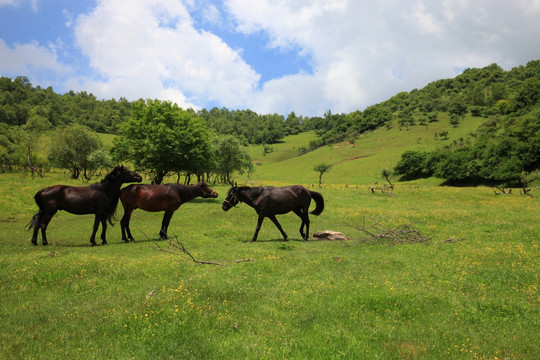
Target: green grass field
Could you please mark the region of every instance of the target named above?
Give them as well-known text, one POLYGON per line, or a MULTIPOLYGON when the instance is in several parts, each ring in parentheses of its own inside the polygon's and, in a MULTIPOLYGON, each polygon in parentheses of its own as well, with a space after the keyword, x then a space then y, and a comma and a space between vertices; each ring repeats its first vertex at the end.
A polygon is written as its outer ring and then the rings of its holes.
MULTIPOLYGON (((382 129, 356 141, 355 147, 328 146, 298 158, 296 148, 307 145, 314 134, 300 134, 274 146, 275 152, 262 156, 262 148, 252 147, 252 157, 260 164, 251 179, 239 178, 239 183, 276 184, 301 183, 323 194, 327 206, 320 217, 311 216, 311 232, 328 229, 344 232, 350 241, 300 241, 299 220, 293 213, 278 217, 290 240, 286 244, 273 224, 266 219, 256 243, 248 243, 255 229, 256 213, 244 203, 226 213, 220 207, 228 187, 214 186, 220 195, 218 199, 197 199, 182 206, 175 214, 168 230, 196 259, 223 263, 219 266, 194 263, 177 255, 155 250, 155 242, 168 250, 168 241, 157 240, 162 214, 134 211, 131 226, 136 243, 122 243, 118 224, 108 230, 108 246, 91 247, 89 241, 93 217, 58 213, 48 226, 49 247, 32 247, 26 225, 37 208, 32 199, 36 190, 59 183, 80 185, 58 170, 41 179, 22 174, 0 174, 0 323, 0 359, 460 359, 538 359, 539 350, 539 208, 538 190, 533 197, 520 196, 518 191, 497 197, 489 187, 459 188, 440 186, 437 179, 398 183, 391 195, 369 192, 368 186, 378 180, 380 168, 393 166, 404 148, 431 148, 442 143, 431 134, 443 121, 429 127, 415 127, 408 131, 382 129), (389 228, 408 223, 429 239, 430 245, 415 243, 395 245, 370 243, 360 228, 379 223, 389 228), (323 178, 324 187, 311 186, 318 180, 312 164, 323 161, 335 164, 323 178)), ((450 130, 450 141, 465 135, 481 120, 471 119, 470 126, 450 130)))

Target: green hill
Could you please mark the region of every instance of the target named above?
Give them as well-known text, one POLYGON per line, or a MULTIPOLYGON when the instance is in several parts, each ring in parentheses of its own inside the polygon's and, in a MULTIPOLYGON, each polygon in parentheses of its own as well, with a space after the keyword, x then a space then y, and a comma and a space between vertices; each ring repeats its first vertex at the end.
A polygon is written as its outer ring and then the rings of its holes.
POLYGON ((449 122, 449 117, 445 114, 440 114, 439 121, 423 126, 415 126, 405 130, 401 130, 396 126, 382 127, 359 137, 352 143, 346 141, 324 146, 306 154, 300 155, 298 149, 308 146, 309 142, 317 138, 313 131, 286 137, 284 142, 272 145, 273 152, 263 155, 263 146, 250 146, 250 153, 255 164, 256 170, 249 180, 246 176, 240 177, 241 181, 253 181, 261 183, 297 183, 312 184, 317 182, 318 176, 313 167, 316 163, 324 162, 332 164, 332 169, 323 176, 323 183, 328 184, 356 185, 373 183, 380 178, 380 173, 383 168, 392 168, 399 160, 403 152, 407 150, 430 150, 442 147, 467 136, 478 128, 487 119, 479 117, 466 117, 458 127, 453 127, 449 122), (437 135, 445 130, 449 132, 447 141, 442 139, 437 135))

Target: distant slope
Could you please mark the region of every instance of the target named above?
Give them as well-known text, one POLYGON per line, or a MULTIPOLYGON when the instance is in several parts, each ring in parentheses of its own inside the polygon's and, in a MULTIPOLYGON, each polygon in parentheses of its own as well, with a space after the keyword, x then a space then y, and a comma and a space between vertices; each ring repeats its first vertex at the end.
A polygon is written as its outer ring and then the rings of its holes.
POLYGON ((249 180, 246 175, 237 179, 241 181, 253 181, 258 183, 287 184, 292 183, 317 184, 318 175, 313 169, 314 165, 321 162, 329 163, 333 165, 332 169, 323 176, 323 184, 329 184, 356 185, 371 184, 380 179, 380 169, 393 167, 400 158, 402 153, 407 150, 428 150, 444 146, 466 136, 478 128, 487 119, 479 117, 466 117, 458 127, 450 126, 448 114, 439 114, 439 121, 423 126, 419 125, 400 131, 396 123, 389 129, 384 127, 363 135, 352 144, 345 142, 324 146, 312 152, 302 155, 298 155, 298 148, 307 146, 310 140, 315 139, 316 135, 312 132, 286 137, 283 143, 273 145, 275 151, 263 156, 263 146, 250 146, 250 152, 254 160, 256 170, 249 180), (440 140, 434 136, 445 130, 449 132, 448 140, 440 140))

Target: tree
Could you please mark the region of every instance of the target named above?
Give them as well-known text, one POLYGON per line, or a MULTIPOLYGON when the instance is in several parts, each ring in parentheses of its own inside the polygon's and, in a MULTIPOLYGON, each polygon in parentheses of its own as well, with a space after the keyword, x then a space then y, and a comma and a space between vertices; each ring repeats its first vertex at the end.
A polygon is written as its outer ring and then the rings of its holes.
POLYGON ((319 187, 320 187, 322 182, 322 178, 323 174, 327 172, 331 169, 332 165, 327 163, 318 163, 320 164, 316 164, 313 168, 313 170, 319 173, 319 187))
POLYGON ((48 156, 50 162, 55 166, 71 170, 73 180, 79 178, 81 171, 88 180, 89 178, 88 170, 93 170, 93 165, 89 160, 89 155, 103 147, 101 140, 96 134, 91 133, 87 127, 80 125, 72 125, 62 128, 58 128, 53 136, 54 141, 51 146, 48 156))
POLYGON ((171 172, 193 174, 199 174, 210 168, 211 150, 208 132, 202 122, 193 111, 184 110, 172 103, 158 100, 148 100, 133 104, 131 118, 121 126, 121 135, 113 140, 112 155, 116 161, 126 160, 132 162, 137 170, 148 171, 152 173, 152 182, 160 185, 166 175, 171 172))
POLYGON ((246 169, 248 172, 253 171, 253 166, 251 158, 246 150, 235 136, 231 135, 223 135, 215 138, 212 144, 213 149, 214 169, 215 173, 220 176, 223 182, 231 182, 231 175, 235 172, 239 172, 241 175, 246 169))
POLYGON ((416 178, 424 176, 424 165, 427 157, 427 153, 422 151, 418 151, 408 150, 403 153, 399 161, 393 169, 394 173, 398 175, 402 175, 402 180, 407 180, 416 178))
POLYGON ((42 107, 35 107, 31 112, 30 116, 23 128, 25 130, 26 150, 26 161, 32 172, 33 177, 35 172, 41 177, 43 177, 42 171, 37 166, 43 165, 41 161, 38 165, 35 161, 32 161, 38 157, 34 154, 35 150, 35 145, 42 133, 50 129, 51 125, 50 123, 44 115, 45 111, 42 107))

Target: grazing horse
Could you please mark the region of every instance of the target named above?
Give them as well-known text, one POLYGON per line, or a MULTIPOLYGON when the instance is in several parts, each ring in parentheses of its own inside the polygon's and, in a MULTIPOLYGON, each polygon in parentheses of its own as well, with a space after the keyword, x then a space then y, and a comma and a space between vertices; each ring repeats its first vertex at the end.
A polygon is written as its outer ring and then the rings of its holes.
POLYGON ((282 228, 275 216, 277 214, 285 214, 292 211, 302 219, 300 230, 300 234, 304 240, 308 240, 309 236, 309 227, 310 223, 308 211, 312 197, 315 201, 317 207, 310 213, 317 216, 321 214, 324 208, 324 200, 321 194, 315 191, 311 191, 300 185, 289 186, 276 188, 272 187, 238 187, 234 186, 228 190, 227 196, 222 205, 222 210, 227 211, 232 207, 236 206, 239 202, 243 202, 254 208, 258 215, 258 220, 254 236, 250 242, 256 241, 260 228, 265 217, 268 217, 275 225, 281 233, 285 241, 287 241, 287 235, 282 228), (302 230, 306 225, 306 233, 302 230))
POLYGON ((160 185, 140 184, 134 184, 126 187, 121 190, 120 198, 124 209, 124 214, 121 220, 122 238, 125 242, 134 241, 129 227, 131 215, 134 210, 138 208, 151 212, 156 212, 165 211, 159 236, 163 239, 167 239, 167 231, 172 215, 182 204, 191 200, 197 197, 210 198, 216 198, 219 194, 208 186, 207 182, 202 182, 195 185, 164 184, 160 185))
POLYGON ((30 222, 28 228, 34 228, 33 236, 31 240, 32 244, 37 245, 37 240, 38 230, 41 229, 43 245, 47 245, 46 229, 51 219, 58 210, 64 210, 73 214, 95 214, 93 230, 90 241, 93 246, 96 245, 95 237, 100 221, 102 225, 101 237, 103 245, 107 244, 106 237, 107 219, 112 226, 111 220, 115 213, 120 193, 120 187, 125 183, 142 181, 142 177, 138 174, 121 165, 116 167, 99 183, 92 184, 89 186, 81 187, 58 185, 45 188, 37 192, 34 198, 39 210, 30 222))

